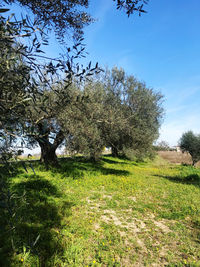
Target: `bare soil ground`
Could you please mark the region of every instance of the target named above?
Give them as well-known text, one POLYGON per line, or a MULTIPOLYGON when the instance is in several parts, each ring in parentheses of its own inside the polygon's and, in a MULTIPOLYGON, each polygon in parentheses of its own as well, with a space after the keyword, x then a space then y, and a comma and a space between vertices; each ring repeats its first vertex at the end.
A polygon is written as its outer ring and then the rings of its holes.
MULTIPOLYGON (((166 160, 167 160, 172 163, 179 164, 192 164, 192 160, 190 155, 189 153, 185 153, 173 151, 160 151, 159 150, 158 155, 161 157, 166 160)), ((196 166, 200 166, 200 162, 199 161, 196 165, 196 166)))

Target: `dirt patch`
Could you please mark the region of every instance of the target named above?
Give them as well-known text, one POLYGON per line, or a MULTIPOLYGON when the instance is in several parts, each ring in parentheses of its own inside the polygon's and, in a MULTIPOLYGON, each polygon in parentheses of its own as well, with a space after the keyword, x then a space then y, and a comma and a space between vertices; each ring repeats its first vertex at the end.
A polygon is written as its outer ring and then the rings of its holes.
POLYGON ((106 223, 109 223, 111 220, 108 216, 104 215, 102 215, 101 218, 102 221, 106 223))
MULTIPOLYGON (((164 220, 157 221, 155 218, 154 214, 148 214, 147 217, 144 218, 144 220, 141 220, 137 218, 132 218, 130 215, 128 216, 118 216, 114 210, 108 209, 106 210, 104 210, 104 215, 101 216, 101 220, 107 223, 113 223, 114 225, 127 228, 129 232, 136 234, 137 233, 149 231, 148 227, 146 223, 146 222, 150 221, 154 224, 157 229, 163 233, 168 234, 166 233, 172 232, 166 224, 167 222, 164 220), (127 221, 127 220, 131 220, 132 221, 127 221)), ((132 211, 130 210, 125 210, 128 211, 132 211)))
POLYGON ((104 198, 111 199, 112 199, 112 195, 103 195, 102 197, 104 198))
MULTIPOLYGON (((114 225, 127 228, 131 233, 135 234, 145 230, 146 228, 146 224, 141 220, 134 218, 133 217, 131 222, 127 222, 127 219, 131 217, 129 216, 118 216, 114 210, 104 210, 104 215, 101 216, 101 218, 104 222, 109 223, 111 222, 115 224, 114 225)), ((131 211, 130 209, 129 211, 131 211)), ((122 235, 124 235, 123 233, 122 235)))
MULTIPOLYGON (((167 233, 171 232, 171 231, 167 225, 166 225, 168 221, 163 219, 159 221, 155 220, 155 215, 152 213, 148 213, 146 218, 145 219, 147 222, 150 218, 150 221, 152 221, 156 227, 160 229, 163 233, 167 233)), ((175 222, 171 220, 170 223, 174 223, 175 222)))
MULTIPOLYGON (((185 152, 185 153, 173 151, 159 151, 158 154, 160 157, 172 163, 179 164, 192 164, 192 160, 190 154, 185 152)), ((200 162, 196 164, 198 165, 196 166, 200 166, 200 162)))
POLYGON ((94 224, 94 229, 96 230, 100 229, 100 225, 97 223, 94 224))
MULTIPOLYGON (((112 224, 117 227, 117 231, 120 236, 125 247, 127 247, 127 251, 131 252, 137 250, 138 257, 133 266, 145 266, 143 260, 145 255, 154 255, 152 249, 155 245, 154 252, 157 247, 161 247, 162 241, 162 236, 166 236, 167 234, 171 232, 169 225, 174 222, 163 219, 158 220, 153 213, 149 213, 145 214, 142 218, 137 218, 133 216, 132 212, 132 208, 128 209, 123 209, 121 213, 116 211, 112 209, 99 210, 101 212, 100 219, 98 223, 94 224, 94 230, 98 231, 101 226, 101 223, 112 224), (149 244, 152 244, 152 247, 149 247, 149 244), (152 233, 154 233, 154 239, 152 233)), ((169 250, 167 245, 162 247, 162 248, 158 253, 159 257, 156 261, 151 263, 151 266, 166 266, 165 258, 169 250)), ((120 259, 122 266, 131 266, 129 257, 120 259)), ((96 211, 98 212, 98 207, 96 211)))
POLYGON ((128 199, 133 200, 131 201, 136 202, 136 197, 132 196, 128 197, 128 199))
MULTIPOLYGON (((113 222, 116 226, 122 226, 122 223, 116 215, 115 211, 111 210, 104 210, 104 213, 109 214, 109 218, 108 216, 104 215, 103 214, 104 220, 106 216, 108 220, 108 218, 110 219, 109 220, 113 222)), ((102 216, 101 217, 102 219, 102 216)))
POLYGON ((161 221, 157 221, 153 220, 153 223, 159 228, 160 228, 163 233, 167 233, 171 232, 171 231, 167 225, 166 226, 165 222, 161 221))
MULTIPOLYGON (((140 218, 133 216, 133 208, 123 209, 119 212, 115 210, 111 209, 103 209, 103 203, 105 198, 111 199, 113 195, 109 195, 104 194, 102 197, 102 202, 97 202, 88 198, 86 200, 91 211, 94 212, 100 216, 98 222, 94 223, 94 231, 98 232, 101 227, 101 223, 105 223, 109 225, 115 225, 118 233, 124 243, 124 245, 127 249, 131 251, 137 249, 139 257, 137 259, 134 266, 144 266, 143 261, 144 255, 152 254, 152 247, 156 246, 160 247, 162 242, 162 236, 164 236, 171 232, 169 227, 172 222, 164 219, 157 219, 153 213, 147 213, 140 218), (155 236, 154 240, 152 236, 153 232, 155 236), (149 244, 153 245, 149 249, 149 244)), ((158 251, 159 257, 158 263, 154 262, 151 266, 165 266, 165 257, 169 248, 163 246, 159 253, 158 251)), ((124 261, 126 262, 126 266, 131 266, 129 257, 126 259, 120 259, 121 263, 124 261)), ((136 202, 136 198, 132 196, 128 198, 135 202, 136 202)))
POLYGON ((87 203, 89 203, 89 204, 93 202, 93 201, 89 199, 89 197, 86 198, 87 203))

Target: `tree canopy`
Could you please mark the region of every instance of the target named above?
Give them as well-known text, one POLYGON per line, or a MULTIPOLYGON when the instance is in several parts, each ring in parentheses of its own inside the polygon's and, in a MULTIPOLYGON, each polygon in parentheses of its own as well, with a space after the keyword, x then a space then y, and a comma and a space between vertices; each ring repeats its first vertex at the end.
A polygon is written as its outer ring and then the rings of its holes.
POLYGON ((188 152, 191 155, 193 164, 194 166, 200 159, 200 135, 195 135, 192 131, 188 131, 183 134, 179 142, 181 150, 184 152, 188 152))
MULTIPOLYGON (((78 36, 82 35, 84 26, 89 24, 95 20, 86 12, 89 5, 89 0, 43 0, 45 1, 37 0, 3 0, 3 3, 7 4, 18 3, 22 6, 27 7, 36 17, 38 25, 43 25, 47 29, 52 29, 56 32, 57 37, 63 39, 67 33, 69 38, 72 34, 75 38, 78 36)), ((148 3, 148 0, 113 0, 116 4, 117 9, 122 10, 126 12, 128 16, 136 12, 141 13, 145 12, 144 5, 148 3)))
MULTIPOLYGON (((138 82, 132 77, 128 77, 123 71, 114 69, 102 78, 87 80, 91 76, 101 71, 97 64, 93 67, 90 62, 85 68, 74 61, 84 54, 84 47, 82 43, 83 28, 94 20, 86 11, 88 6, 88 0, 58 0, 54 1, 11 0, 4 0, 1 4, 0 13, 4 15, 0 17, 1 59, 0 79, 2 89, 0 97, 1 116, 0 123, 0 142, 7 147, 20 136, 30 145, 39 144, 42 152, 41 159, 44 163, 56 162, 55 150, 65 140, 73 148, 87 154, 92 158, 97 159, 104 146, 110 146, 116 154, 130 147, 141 133, 141 129, 144 125, 154 127, 153 131, 144 131, 149 144, 155 139, 157 130, 159 126, 159 117, 163 112, 154 110, 150 117, 146 114, 139 102, 145 101, 149 109, 157 105, 160 99, 153 91, 147 90, 144 84, 138 82), (52 58, 45 54, 41 47, 48 44, 48 30, 54 30, 58 39, 62 42, 66 35, 73 37, 74 43, 71 48, 67 46, 65 56, 58 58, 52 58), (17 19, 13 14, 8 18, 4 17, 7 11, 12 7, 11 3, 17 3, 31 11, 34 16, 34 22, 28 16, 17 19), (65 72, 65 79, 61 74, 65 72), (158 121, 151 121, 156 117, 158 121), (138 103, 133 103, 138 98, 138 103), (140 89, 135 90, 138 85, 140 89), (134 124, 134 131, 131 129, 134 124)), ((142 8, 148 1, 127 1, 115 0, 118 9, 124 10, 129 15, 135 12, 141 13, 146 11, 142 8)), ((135 141, 136 148, 139 141, 135 141)))
POLYGON ((123 69, 114 68, 110 71, 108 70, 104 73, 84 84, 82 88, 76 87, 76 100, 79 95, 80 102, 74 101, 73 104, 66 107, 61 114, 60 120, 70 136, 66 145, 70 150, 70 145, 74 150, 85 154, 94 159, 98 159, 102 151, 103 147, 111 147, 113 155, 117 156, 119 154, 134 158, 142 158, 151 154, 153 142, 157 139, 159 127, 162 120, 163 111, 162 104, 162 95, 150 88, 147 88, 145 84, 139 81, 132 76, 126 74, 123 69))

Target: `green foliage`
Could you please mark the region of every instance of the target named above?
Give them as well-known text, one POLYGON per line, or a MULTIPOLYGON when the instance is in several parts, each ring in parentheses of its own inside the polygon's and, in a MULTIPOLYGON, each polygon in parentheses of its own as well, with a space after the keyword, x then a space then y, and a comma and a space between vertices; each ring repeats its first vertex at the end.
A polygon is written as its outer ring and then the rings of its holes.
POLYGON ((129 76, 125 74, 124 70, 113 68, 111 72, 107 71, 103 74, 84 83, 71 86, 68 91, 70 102, 57 118, 61 126, 63 123, 63 133, 67 136, 66 149, 76 151, 96 160, 100 157, 103 147, 111 147, 115 155, 123 154, 129 158, 136 159, 142 159, 152 154, 152 144, 158 136, 158 132, 163 112, 162 105, 162 97, 159 93, 155 93, 152 89, 148 89, 144 84, 136 80, 133 76, 129 76))
POLYGON ((63 1, 64 0, 55 1, 51 1, 47 0, 43 1, 23 0, 8 0, 4 2, 10 3, 17 2, 22 5, 28 8, 35 15, 37 19, 39 24, 43 24, 46 29, 53 29, 58 37, 63 39, 65 35, 71 31, 74 36, 83 34, 83 27, 88 24, 92 22, 92 18, 82 9, 88 8, 88 1, 82 0, 75 1, 71 0, 63 1))
MULTIPOLYGON (((6 0, 2 2, 0 12, 5 13, 9 10, 5 4, 17 3, 28 8, 34 16, 34 22, 27 16, 20 19, 16 18, 14 14, 7 19, 1 15, 0 22, 1 54, 0 84, 2 89, 0 97, 0 105, 2 112, 0 124, 0 139, 1 147, 8 150, 15 140, 22 136, 22 144, 27 144, 34 145, 39 142, 42 153, 41 159, 46 165, 57 162, 55 151, 64 140, 63 125, 59 118, 62 108, 70 101, 67 89, 73 80, 82 80, 100 71, 98 64, 92 68, 90 63, 85 69, 73 61, 83 55, 85 47, 82 44, 83 27, 92 22, 92 18, 82 9, 88 7, 88 1, 48 1, 40 1, 6 0), (54 30, 59 41, 63 42, 66 34, 70 34, 73 38, 74 43, 72 47, 67 47, 67 51, 66 55, 59 58, 52 58, 45 55, 42 47, 49 44, 47 38, 50 30, 54 30), (59 76, 61 72, 66 72, 66 77, 64 83, 59 81, 59 76), (63 85, 55 88, 55 81, 63 85)), ((70 132, 65 126, 65 132, 73 138, 73 143, 78 145, 78 149, 96 160, 99 156, 105 143, 105 138, 103 134, 104 129, 108 128, 114 122, 109 118, 110 112, 107 108, 106 113, 102 111, 102 107, 106 109, 105 99, 97 100, 98 90, 92 92, 87 89, 85 94, 91 94, 90 103, 83 102, 81 114, 82 118, 81 127, 76 126, 76 134, 70 124, 70 132), (94 113, 89 116, 89 109, 94 106, 94 113), (85 114, 83 109, 87 110, 85 114)), ((124 9, 129 15, 136 11, 140 13, 144 12, 143 5, 136 1, 117 1, 117 9, 124 9)), ((73 102, 74 107, 78 104, 73 102)))
POLYGON ((79 87, 76 88, 72 87, 70 92, 71 96, 71 102, 62 113, 59 119, 64 125, 64 131, 67 132, 67 136, 66 149, 72 151, 76 151, 83 154, 88 157, 94 160, 98 160, 102 152, 105 142, 101 127, 107 118, 105 111, 105 91, 103 86, 100 81, 91 80, 91 81, 85 83, 83 89, 79 87))
POLYGON ((155 158, 156 154, 152 147, 151 147, 144 149, 140 148, 142 147, 134 148, 136 149, 129 147, 131 148, 123 148, 122 155, 124 155, 127 159, 139 162, 142 162, 146 160, 146 159, 150 159, 153 160, 155 158))
MULTIPOLYGON (((60 1, 4 0, 1 4, 0 13, 5 15, 10 7, 12 11, 12 3, 17 3, 27 8, 34 16, 34 22, 28 16, 17 19, 13 13, 7 20, 3 15, 0 19, 1 58, 0 63, 0 84, 1 88, 0 99, 0 107, 2 115, 0 121, 0 142, 1 148, 8 149, 19 136, 24 137, 29 139, 31 146, 38 142, 42 150, 42 158, 46 163, 56 161, 55 149, 62 143, 64 137, 61 129, 61 125, 56 121, 61 108, 68 100, 68 94, 63 90, 54 90, 52 83, 58 80, 61 72, 66 72, 65 86, 64 89, 66 89, 74 78, 82 80, 85 77, 90 76, 95 72, 100 71, 97 64, 93 69, 90 62, 86 69, 73 61, 83 55, 85 47, 82 44, 83 27, 93 21, 89 14, 83 10, 88 7, 88 1, 82 0, 75 1, 71 0, 67 1, 59 0, 60 1), (53 30, 60 43, 64 41, 66 34, 73 37, 73 43, 72 47, 67 47, 65 55, 58 58, 52 58, 45 54, 42 47, 48 44, 48 39, 49 30, 53 30), (56 138, 52 145, 52 138, 56 138), (51 159, 47 157, 51 154, 51 159)), ((124 9, 128 15, 136 11, 143 12, 143 5, 136 1, 117 1, 117 9, 124 9)), ((90 135, 93 136, 93 141, 98 135, 99 129, 95 128, 94 125, 90 127, 90 135)), ((85 142, 90 146, 90 153, 96 158, 94 144, 84 138, 85 142)), ((102 143, 98 137, 95 142, 99 154, 102 148, 102 143)))
POLYGON ((158 131, 162 118, 163 113, 162 102, 162 94, 153 91, 153 89, 147 88, 145 84, 137 80, 132 76, 126 75, 123 69, 112 68, 112 72, 107 72, 105 81, 105 85, 107 93, 107 103, 110 104, 110 113, 116 121, 116 125, 114 123, 106 129, 107 141, 108 146, 112 147, 114 154, 117 154, 132 150, 135 151, 135 155, 147 155, 152 149, 152 143, 158 138, 158 131))
MULTIPOLYGON (((82 55, 83 49, 80 43, 80 39, 76 40, 72 49, 68 49, 67 58, 57 59, 53 59, 40 55, 44 52, 39 48, 43 44, 47 44, 46 36, 42 28, 38 28, 38 22, 32 23, 28 18, 17 21, 12 15, 8 20, 1 15, 0 22, 1 53, 0 82, 1 87, 0 98, 0 107, 1 111, 0 128, 0 142, 1 148, 8 149, 18 137, 29 139, 32 145, 36 139, 42 141, 43 146, 46 141, 46 146, 45 155, 51 154, 54 162, 56 158, 54 151, 63 140, 62 134, 57 127, 51 127, 55 125, 55 116, 63 106, 63 100, 68 101, 66 89, 71 82, 73 76, 79 77, 80 80, 98 70, 98 65, 92 69, 91 65, 86 69, 80 68, 74 63, 73 59, 82 55), (65 71, 66 75, 65 83, 65 87, 62 91, 54 91, 52 82, 57 75, 61 71, 65 71), (51 132, 51 136, 59 133, 55 142, 53 149, 48 139, 51 132), (24 43, 20 42, 20 38, 28 38, 30 45, 29 47, 24 40, 24 43), (36 58, 43 58, 43 63, 37 63, 36 58), (44 126, 48 121, 49 127, 45 128, 45 135, 44 132, 44 126), (56 129, 55 131, 48 131, 51 129, 56 129), (74 55, 70 57, 70 52, 74 55), (38 33, 36 35, 36 28, 38 33)), ((5 9, 0 10, 4 13, 5 9)))
MULTIPOLYGON (((71 37, 75 39, 79 39, 83 34, 83 27, 93 22, 94 20, 86 11, 89 5, 89 0, 47 0, 43 1, 39 0, 3 0, 3 3, 7 4, 18 3, 22 6, 24 6, 30 10, 35 16, 39 27, 41 26, 47 30, 54 30, 58 39, 63 42, 66 36, 71 37)), ((148 0, 139 0, 125 1, 117 0, 117 9, 125 10, 129 17, 133 13, 138 12, 140 16, 140 14, 146 12, 143 8, 144 4, 147 4, 148 0)), ((2 9, 3 12, 7 9, 2 9)))
MULTIPOLYGON (((15 36, 23 33, 24 28, 23 27, 18 28, 18 23, 11 21, 11 18, 7 20, 2 16, 0 18, 0 40, 1 38, 0 47, 0 88, 1 86, 0 95, 0 110, 1 114, 0 121, 0 156, 10 157, 12 151, 11 147, 12 143, 16 140, 16 138, 20 133, 20 124, 22 123, 24 114, 24 108, 27 104, 27 102, 31 99, 30 96, 29 91, 32 92, 30 84, 30 72, 31 66, 26 65, 23 55, 28 55, 25 47, 15 40, 15 36), (6 149, 7 151, 7 156, 6 155, 6 149)), ((28 30, 28 25, 24 25, 28 30)))
POLYGON ((193 163, 194 166, 200 159, 200 135, 196 135, 191 131, 187 131, 189 132, 184 133, 181 138, 179 142, 180 144, 180 148, 181 148, 183 152, 187 152, 191 155, 193 163))

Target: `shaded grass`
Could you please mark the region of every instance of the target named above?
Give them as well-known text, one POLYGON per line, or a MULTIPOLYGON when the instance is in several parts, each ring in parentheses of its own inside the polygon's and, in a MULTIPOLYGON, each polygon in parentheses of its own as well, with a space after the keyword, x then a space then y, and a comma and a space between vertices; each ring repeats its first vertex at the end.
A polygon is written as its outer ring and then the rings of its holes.
MULTIPOLYGON (((129 175, 129 171, 121 169, 112 168, 104 167, 104 163, 103 162, 104 160, 108 160, 112 161, 112 160, 104 158, 103 161, 94 163, 95 162, 88 161, 81 157, 78 157, 73 159, 69 158, 64 160, 64 164, 61 165, 59 169, 54 169, 50 171, 53 173, 60 173, 64 175, 66 177, 71 177, 75 179, 77 179, 84 176, 84 172, 86 175, 88 171, 91 176, 91 174, 96 175, 100 174, 101 175, 113 175, 120 176, 129 175)), ((117 163, 117 160, 113 162, 117 163)))
POLYGON ((3 191, 8 190, 7 192, 13 192, 13 198, 8 201, 5 201, 6 209, 9 204, 9 208, 5 213, 1 213, 0 220, 5 231, 2 233, 1 237, 4 243, 4 247, 1 249, 0 260, 1 266, 18 266, 21 259, 24 260, 26 253, 23 251, 32 252, 27 262, 39 267, 38 263, 42 266, 46 266, 46 262, 51 262, 51 259, 56 251, 57 255, 63 252, 63 248, 60 241, 57 237, 56 231, 61 227, 61 220, 62 216, 59 210, 64 208, 64 213, 62 214, 66 217, 70 214, 70 210, 74 203, 67 201, 58 202, 62 195, 56 186, 51 183, 45 176, 39 175, 28 175, 26 174, 22 175, 20 171, 16 176, 17 178, 15 183, 9 182, 9 186, 3 191), (8 217, 6 219, 2 218, 4 216, 8 217), (24 255, 22 256, 22 250, 24 255))
MULTIPOLYGON (((16 250, 12 251, 7 232, 4 237, 4 249, 1 253, 1 266, 129 266, 174 266, 200 266, 200 205, 200 190, 199 185, 200 169, 191 167, 171 165, 158 158, 153 162, 137 163, 121 158, 113 158, 105 155, 100 163, 95 164, 80 157, 73 159, 60 159, 61 168, 47 171, 35 161, 36 176, 30 170, 27 174, 20 166, 7 185, 7 189, 14 191, 19 196, 25 192, 25 199, 17 213, 20 220, 16 220, 13 234, 16 244, 16 250), (33 245, 39 235, 37 243, 33 245)), ((2 222, 6 225, 6 220, 0 215, 2 222)))

